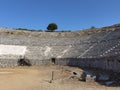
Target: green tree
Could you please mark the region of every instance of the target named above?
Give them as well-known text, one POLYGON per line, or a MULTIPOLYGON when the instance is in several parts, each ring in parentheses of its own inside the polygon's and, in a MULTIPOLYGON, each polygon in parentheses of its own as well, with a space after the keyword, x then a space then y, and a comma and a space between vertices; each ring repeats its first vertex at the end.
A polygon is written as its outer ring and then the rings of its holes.
POLYGON ((57 29, 58 29, 58 27, 56 23, 50 23, 47 27, 47 31, 53 32, 54 31, 57 29))
POLYGON ((95 29, 96 27, 95 26, 91 26, 90 30, 91 29, 95 29))

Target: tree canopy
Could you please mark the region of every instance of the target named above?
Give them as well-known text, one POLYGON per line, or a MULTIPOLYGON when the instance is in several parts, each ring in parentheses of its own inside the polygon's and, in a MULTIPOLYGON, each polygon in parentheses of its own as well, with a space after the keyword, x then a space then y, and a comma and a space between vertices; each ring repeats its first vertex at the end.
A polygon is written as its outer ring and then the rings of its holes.
POLYGON ((56 31, 54 30, 58 29, 58 27, 56 23, 51 23, 47 26, 47 30, 51 32, 56 31))

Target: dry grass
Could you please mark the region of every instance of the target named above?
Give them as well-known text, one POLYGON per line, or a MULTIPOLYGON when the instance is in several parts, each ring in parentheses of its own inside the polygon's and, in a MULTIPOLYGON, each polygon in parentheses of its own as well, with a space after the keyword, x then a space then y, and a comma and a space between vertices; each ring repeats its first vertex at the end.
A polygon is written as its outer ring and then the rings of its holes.
POLYGON ((108 87, 102 86, 96 83, 89 83, 81 82, 77 80, 73 79, 69 79, 67 78, 71 75, 70 72, 66 72, 65 70, 67 69, 72 70, 77 70, 76 68, 64 67, 62 68, 58 66, 36 66, 32 67, 24 67, 10 68, 0 69, 0 90, 120 90, 120 88, 114 87, 108 87), (51 84, 50 82, 51 78, 51 72, 54 71, 54 79, 51 84))

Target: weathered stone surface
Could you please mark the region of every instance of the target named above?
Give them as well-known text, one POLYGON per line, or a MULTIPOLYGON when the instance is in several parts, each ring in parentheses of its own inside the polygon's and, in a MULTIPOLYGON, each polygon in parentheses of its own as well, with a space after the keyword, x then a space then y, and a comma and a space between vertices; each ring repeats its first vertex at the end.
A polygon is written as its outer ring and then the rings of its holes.
POLYGON ((86 76, 86 82, 95 82, 96 80, 96 76, 92 76, 88 74, 86 76))
MULTIPOLYGON (((98 68, 120 72, 119 67, 120 69, 120 62, 119 57, 116 58, 114 57, 111 60, 111 56, 120 56, 120 28, 117 27, 117 28, 113 30, 113 26, 112 28, 108 27, 110 28, 97 29, 93 31, 92 30, 76 32, 67 32, 63 33, 57 32, 49 33, 51 32, 40 32, 18 31, 7 29, 0 29, 0 45, 6 45, 21 46, 25 46, 26 48, 26 50, 24 56, 28 59, 29 59, 32 65, 39 65, 45 63, 51 63, 51 58, 55 58, 56 64, 67 65, 85 67, 89 67, 98 68)), ((18 61, 19 57, 19 55, 12 55, 8 54, 10 55, 0 55, 0 58, 2 65, 6 66, 8 65, 12 65, 13 61, 15 66, 18 61)))
POLYGON ((100 76, 99 74, 98 80, 101 81, 106 81, 110 79, 110 76, 106 74, 105 76, 105 74, 101 74, 100 76))

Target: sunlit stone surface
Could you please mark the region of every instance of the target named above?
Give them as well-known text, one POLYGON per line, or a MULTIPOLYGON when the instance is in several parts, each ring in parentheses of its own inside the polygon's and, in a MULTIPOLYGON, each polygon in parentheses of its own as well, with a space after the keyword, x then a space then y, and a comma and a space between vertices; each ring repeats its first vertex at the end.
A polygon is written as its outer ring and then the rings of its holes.
POLYGON ((0 45, 0 55, 24 55, 26 50, 26 46, 22 46, 10 45, 0 45))

